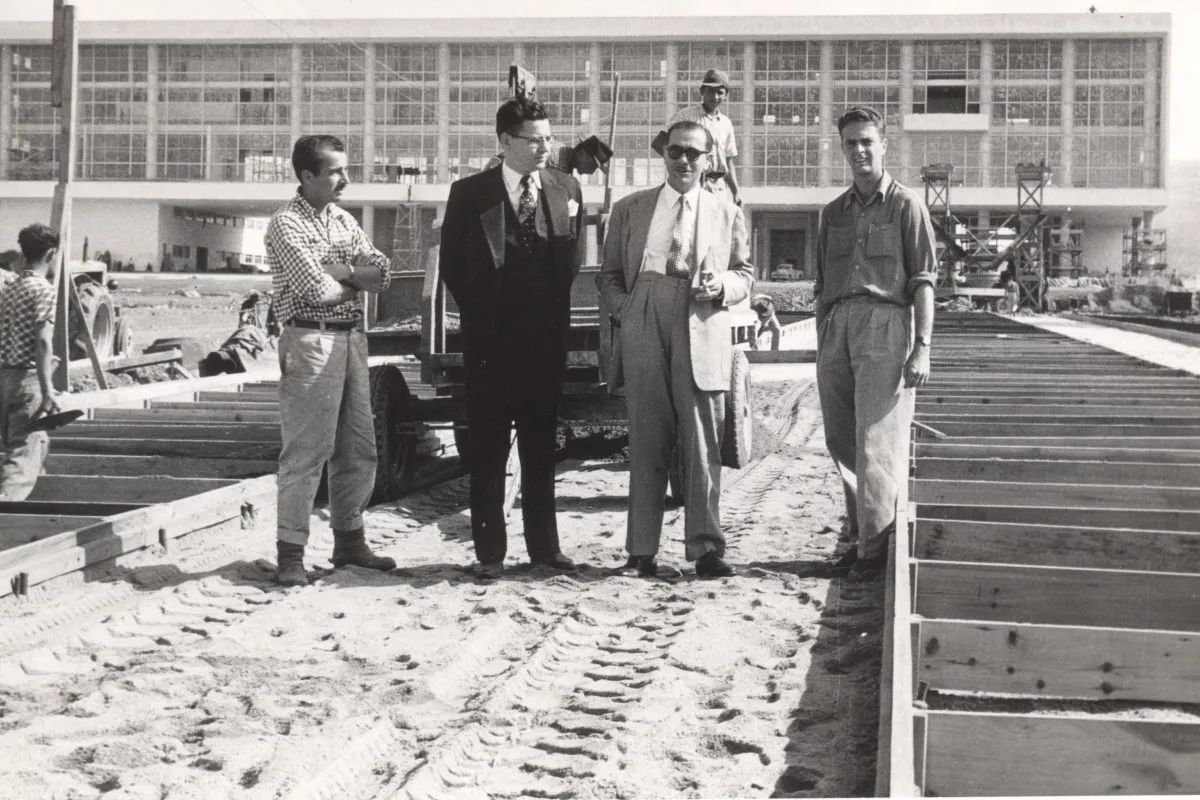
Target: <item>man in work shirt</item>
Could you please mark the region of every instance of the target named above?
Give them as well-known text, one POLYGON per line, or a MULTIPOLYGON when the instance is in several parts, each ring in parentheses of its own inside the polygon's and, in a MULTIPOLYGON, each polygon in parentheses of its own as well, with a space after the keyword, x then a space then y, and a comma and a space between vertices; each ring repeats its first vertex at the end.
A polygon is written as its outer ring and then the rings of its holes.
MULTIPOLYGON (((700 87, 702 101, 699 105, 687 107, 677 112, 668 123, 668 127, 679 121, 691 121, 701 124, 712 138, 714 146, 710 156, 706 187, 713 191, 724 192, 727 188, 732 200, 740 205, 739 189, 735 171, 735 160, 738 153, 732 121, 719 109, 729 95, 729 78, 725 71, 711 68, 705 75, 700 87)), ((662 149, 656 148, 661 156, 662 149)))
POLYGON ((934 234, 928 211, 916 193, 894 181, 882 166, 887 147, 885 121, 873 108, 852 107, 837 121, 843 151, 855 183, 822 210, 818 236, 815 293, 818 340, 817 378, 827 444, 843 480, 851 536, 858 543, 834 565, 840 569, 873 570, 886 564, 887 537, 894 528, 897 498, 907 474, 907 444, 913 409, 913 389, 926 383, 929 373, 929 351, 934 312, 935 253, 934 234))
POLYGON ((49 451, 49 438, 47 432, 31 429, 35 416, 57 412, 58 408, 51 382, 53 364, 52 340, 55 306, 55 290, 48 278, 58 257, 60 236, 46 225, 33 224, 19 232, 18 241, 24 260, 23 268, 6 281, 0 278, 0 436, 7 454, 0 463, 0 501, 22 501, 31 494, 49 451))
POLYGON ((282 443, 278 475, 277 582, 291 587, 308 583, 302 559, 309 536, 309 521, 323 468, 327 465, 331 520, 334 538, 333 564, 389 570, 395 567, 393 559, 374 555, 365 543, 362 514, 373 491, 377 456, 368 376, 366 335, 362 327, 361 292, 385 289, 390 281, 388 257, 376 249, 350 214, 336 205, 348 183, 346 153, 342 142, 332 135, 305 136, 296 141, 291 160, 300 184, 296 195, 271 218, 264 241, 273 270, 274 306, 282 330, 278 345, 281 373, 279 391, 282 443))

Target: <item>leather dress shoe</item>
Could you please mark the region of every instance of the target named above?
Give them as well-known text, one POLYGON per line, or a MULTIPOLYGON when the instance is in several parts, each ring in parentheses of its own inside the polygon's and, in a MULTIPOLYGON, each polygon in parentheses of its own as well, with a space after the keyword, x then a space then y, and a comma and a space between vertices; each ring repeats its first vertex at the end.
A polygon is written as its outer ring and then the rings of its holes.
POLYGON ((730 577, 736 574, 734 568, 725 562, 723 558, 714 551, 708 551, 696 561, 695 571, 698 578, 715 578, 730 577))
POLYGON ((554 569, 564 571, 572 571, 576 569, 576 565, 574 561, 560 552, 547 557, 535 559, 531 559, 533 565, 542 565, 554 569))
POLYGON ((658 574, 658 566, 654 556, 634 556, 630 555, 625 564, 615 570, 615 574, 632 577, 632 576, 645 577, 656 577, 658 574))
POLYGON ((852 546, 830 565, 830 569, 835 572, 843 574, 849 571, 858 561, 858 553, 857 546, 852 546))
POLYGON ((504 566, 503 561, 481 561, 478 565, 475 571, 476 577, 486 580, 494 580, 499 578, 504 572, 504 566))

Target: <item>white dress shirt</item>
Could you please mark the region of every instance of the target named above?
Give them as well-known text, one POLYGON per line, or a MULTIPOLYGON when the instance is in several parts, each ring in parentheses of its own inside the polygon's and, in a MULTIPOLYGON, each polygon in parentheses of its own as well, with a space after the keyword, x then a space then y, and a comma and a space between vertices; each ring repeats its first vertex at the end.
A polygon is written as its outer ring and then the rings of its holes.
MULTIPOLYGON (((513 169, 505 161, 501 167, 503 177, 507 192, 512 208, 519 218, 520 206, 520 197, 522 193, 521 181, 524 176, 513 169)), ((535 205, 538 201, 541 188, 539 171, 530 172, 532 179, 532 185, 531 189, 535 205)))
MULTIPOLYGON (((673 239, 675 223, 678 212, 677 203, 681 195, 668 184, 664 184, 660 192, 651 221, 646 244, 646 249, 641 270, 666 274, 666 265, 673 239)), ((693 246, 700 187, 698 182, 686 195, 691 220, 685 229, 683 261, 690 264, 691 250, 693 246)))

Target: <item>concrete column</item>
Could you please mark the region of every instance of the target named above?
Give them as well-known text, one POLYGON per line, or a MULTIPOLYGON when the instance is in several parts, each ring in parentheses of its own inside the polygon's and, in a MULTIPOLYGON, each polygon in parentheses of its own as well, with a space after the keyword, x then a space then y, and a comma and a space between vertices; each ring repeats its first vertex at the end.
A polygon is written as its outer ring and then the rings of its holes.
POLYGON ((1161 186, 1162 155, 1159 151, 1160 101, 1160 41, 1154 38, 1147 38, 1145 42, 1144 115, 1142 154, 1142 187, 1152 188, 1161 186))
POLYGON ((599 42, 593 42, 589 45, 588 66, 589 96, 589 112, 588 135, 601 135, 601 119, 605 106, 602 101, 602 85, 601 81, 602 63, 601 48, 599 42))
POLYGON ((679 108, 677 100, 678 90, 678 71, 679 67, 678 52, 678 46, 674 41, 666 43, 666 55, 665 96, 662 120, 663 125, 672 118, 679 108))
MULTIPOLYGON (((523 43, 519 41, 513 43, 513 48, 511 64, 516 64, 529 70, 530 68, 525 62, 526 58, 525 51, 525 47, 523 43)), ((530 70, 535 72, 535 70, 530 70)))
POLYGON ((215 137, 212 125, 204 125, 204 171, 203 173, 205 181, 212 181, 216 179, 215 171, 216 163, 216 156, 215 137))
POLYGON ((147 69, 145 155, 145 180, 157 180, 159 124, 158 110, 159 80, 159 46, 151 43, 147 47, 147 69))
MULTIPOLYGON (((363 151, 361 155, 363 166, 362 181, 370 184, 375 173, 376 135, 375 105, 376 89, 376 44, 367 42, 364 47, 365 72, 364 79, 363 151)), ((368 206, 364 211, 364 220, 367 210, 368 206)))
POLYGON ((1065 39, 1062 44, 1061 108, 1060 121, 1060 138, 1059 161, 1054 178, 1056 185, 1064 187, 1073 187, 1073 166, 1075 79, 1076 48, 1074 39, 1065 39))
POLYGON ((0 45, 0 180, 8 179, 9 157, 9 152, 14 134, 14 129, 12 111, 12 49, 10 45, 0 45))
POLYGON ((979 181, 973 185, 983 186, 989 186, 991 143, 991 136, 990 131, 993 100, 994 76, 994 53, 993 40, 985 39, 980 42, 980 113, 986 117, 989 121, 988 125, 989 129, 982 134, 979 141, 979 181))
POLYGON ((818 186, 825 187, 832 185, 832 169, 834 161, 840 151, 839 142, 836 130, 836 119, 833 108, 833 42, 829 40, 822 40, 820 46, 820 64, 819 105, 820 127, 822 145, 819 150, 818 171, 818 186))
POLYGON ((450 183, 449 167, 450 149, 450 49, 448 43, 440 43, 438 49, 438 90, 436 116, 437 136, 436 174, 438 183, 450 183))
POLYGON ((914 45, 912 41, 903 41, 900 46, 900 97, 901 131, 898 137, 898 172, 904 176, 913 176, 919 174, 919 168, 924 165, 912 165, 912 146, 907 131, 903 131, 903 117, 913 112, 914 45))
POLYGON ((740 114, 740 130, 735 132, 739 154, 737 158, 739 186, 753 186, 755 182, 755 142, 754 138, 755 78, 756 47, 754 41, 747 41, 743 48, 743 69, 740 114))
POLYGON ((374 244, 375 240, 375 206, 370 204, 366 204, 362 207, 361 220, 361 227, 368 240, 374 244))
POLYGON ((291 100, 290 121, 290 136, 292 144, 302 136, 302 121, 301 117, 302 95, 302 46, 298 44, 291 44, 291 55, 289 92, 291 100))

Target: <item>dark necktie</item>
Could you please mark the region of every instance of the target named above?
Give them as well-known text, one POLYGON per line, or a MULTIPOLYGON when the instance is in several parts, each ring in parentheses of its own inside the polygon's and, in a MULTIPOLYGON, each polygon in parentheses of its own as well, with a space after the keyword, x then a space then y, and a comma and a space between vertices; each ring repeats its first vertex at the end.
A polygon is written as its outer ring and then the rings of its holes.
POLYGON ((523 247, 530 248, 536 238, 536 226, 535 222, 536 206, 533 191, 533 183, 532 176, 527 174, 520 180, 521 192, 519 199, 518 210, 519 231, 518 238, 523 247))

